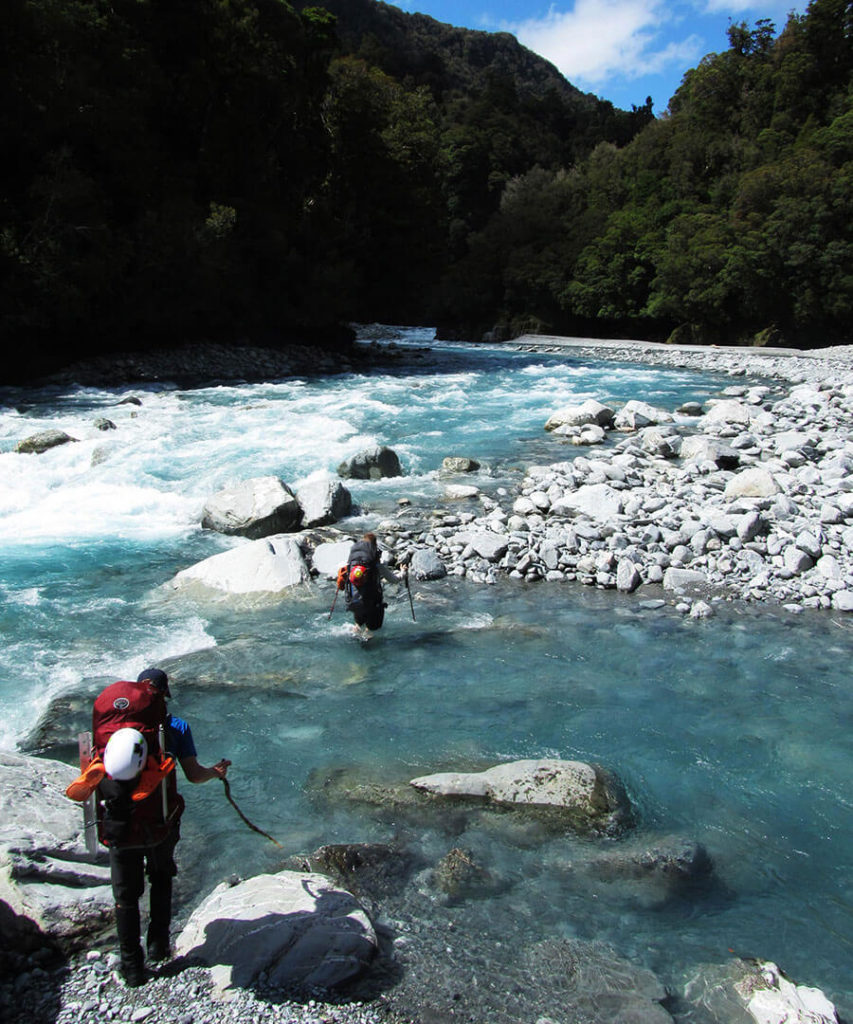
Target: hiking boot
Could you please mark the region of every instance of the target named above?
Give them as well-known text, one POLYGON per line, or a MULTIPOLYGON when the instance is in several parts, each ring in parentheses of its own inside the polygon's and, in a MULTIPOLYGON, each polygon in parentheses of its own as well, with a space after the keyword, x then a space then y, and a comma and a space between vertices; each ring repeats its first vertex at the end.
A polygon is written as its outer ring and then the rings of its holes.
POLYGON ((127 987, 134 988, 144 985, 149 979, 149 975, 143 964, 133 963, 120 963, 118 970, 119 976, 127 987))
POLYGON ((149 979, 144 966, 144 957, 140 940, 140 918, 138 906, 122 906, 117 904, 115 908, 116 925, 119 942, 119 975, 128 987, 137 987, 143 985, 149 979))
POLYGON ((160 962, 168 959, 170 955, 170 945, 169 938, 171 914, 172 876, 159 873, 150 877, 150 917, 146 939, 147 952, 149 962, 160 962))
POLYGON ((156 963, 169 959, 170 955, 170 946, 168 936, 157 936, 153 937, 149 937, 147 943, 147 957, 149 962, 156 963))

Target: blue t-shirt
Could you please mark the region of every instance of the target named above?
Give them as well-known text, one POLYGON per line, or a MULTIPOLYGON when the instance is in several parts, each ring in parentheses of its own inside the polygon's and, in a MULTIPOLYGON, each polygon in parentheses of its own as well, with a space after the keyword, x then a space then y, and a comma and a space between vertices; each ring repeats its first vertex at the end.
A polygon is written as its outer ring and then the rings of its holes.
POLYGON ((166 722, 166 747, 179 761, 187 757, 196 757, 197 753, 189 724, 184 720, 172 715, 168 714, 166 722))

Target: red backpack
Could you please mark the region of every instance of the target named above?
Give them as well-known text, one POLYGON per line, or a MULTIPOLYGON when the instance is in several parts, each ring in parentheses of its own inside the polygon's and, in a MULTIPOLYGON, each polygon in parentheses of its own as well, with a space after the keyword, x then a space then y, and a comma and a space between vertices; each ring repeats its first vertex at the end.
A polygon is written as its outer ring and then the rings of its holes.
POLYGON ((167 837, 179 820, 184 806, 183 798, 178 794, 173 760, 168 759, 160 741, 161 729, 165 730, 168 715, 164 695, 148 681, 138 682, 119 681, 108 686, 95 700, 92 719, 93 755, 102 759, 109 738, 119 729, 131 727, 142 733, 148 746, 148 762, 141 776, 128 782, 105 777, 97 789, 97 814, 99 839, 104 846, 131 847, 155 845, 167 837))

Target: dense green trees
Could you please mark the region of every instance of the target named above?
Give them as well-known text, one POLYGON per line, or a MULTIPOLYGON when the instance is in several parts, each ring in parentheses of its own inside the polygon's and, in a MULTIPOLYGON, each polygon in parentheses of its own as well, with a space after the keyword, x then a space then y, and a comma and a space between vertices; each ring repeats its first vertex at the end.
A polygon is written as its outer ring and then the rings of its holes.
POLYGON ((65 348, 102 349, 216 333, 232 337, 261 325, 311 323, 316 311, 302 299, 311 292, 311 266, 302 257, 313 198, 327 175, 329 143, 322 116, 333 21, 324 11, 299 13, 277 0, 10 0, 4 7, 1 62, 5 78, 0 105, 0 123, 9 156, 0 169, 0 330, 5 341, 36 340, 43 360, 65 348))
MULTIPOLYGON (((549 297, 523 285, 509 252, 496 264, 501 281, 491 280, 489 291, 504 321, 514 328, 542 310, 553 329, 571 327, 579 315, 664 337, 677 328, 677 338, 729 343, 768 338, 806 345, 848 340, 853 315, 853 149, 851 149, 851 61, 853 61, 851 6, 842 0, 813 0, 804 16, 791 16, 778 40, 770 23, 731 25, 729 51, 707 57, 686 75, 664 118, 647 127, 624 148, 601 147, 575 169, 575 186, 562 189, 562 199, 554 205, 554 179, 532 182, 529 175, 525 208, 508 214, 532 227, 531 210, 551 211, 535 228, 541 253, 562 245, 562 261, 536 276, 539 284, 548 283, 549 297), (585 244, 573 253, 565 244, 566 234, 578 235, 578 225, 585 244)), ((524 233, 518 224, 508 223, 506 208, 482 237, 510 239, 524 233)))
POLYGON ((773 335, 801 345, 847 340, 853 305, 853 91, 853 18, 848 0, 815 0, 778 35, 768 21, 730 26, 729 47, 688 72, 664 116, 653 119, 651 100, 627 113, 582 93, 506 34, 468 33, 372 0, 327 0, 325 7, 266 0, 6 0, 0 34, 0 126, 9 156, 0 169, 0 337, 35 365, 75 354, 202 337, 299 336, 352 318, 441 323, 458 335, 476 337, 489 328, 620 333, 736 342, 773 335))

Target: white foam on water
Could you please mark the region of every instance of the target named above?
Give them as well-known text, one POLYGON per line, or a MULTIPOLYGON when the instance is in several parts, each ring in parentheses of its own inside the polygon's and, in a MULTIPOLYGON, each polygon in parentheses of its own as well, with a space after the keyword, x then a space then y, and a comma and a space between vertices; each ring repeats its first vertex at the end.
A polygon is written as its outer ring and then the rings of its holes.
MULTIPOLYGON (((0 653, 0 705, 5 710, 0 719, 0 749, 13 750, 20 739, 30 731, 55 698, 78 687, 82 679, 100 676, 111 676, 115 679, 135 678, 145 665, 154 664, 163 659, 210 648, 216 645, 216 640, 208 631, 207 623, 196 615, 179 622, 142 623, 137 631, 129 630, 107 637, 99 644, 92 638, 82 638, 76 643, 69 643, 61 650, 46 648, 37 634, 6 648, 0 653)), ((110 599, 96 600, 86 606, 87 615, 119 608, 127 603, 110 599)))
POLYGON ((13 605, 17 604, 28 607, 35 607, 41 602, 41 590, 37 587, 27 587, 17 590, 3 586, 0 590, 3 601, 13 605))
POLYGON ((324 730, 322 726, 318 725, 303 725, 299 726, 295 725, 282 725, 277 730, 277 737, 288 742, 310 742, 315 741, 323 735, 324 730))
POLYGON ((491 628, 494 624, 494 617, 488 613, 478 613, 464 620, 456 628, 464 630, 479 630, 491 628))

